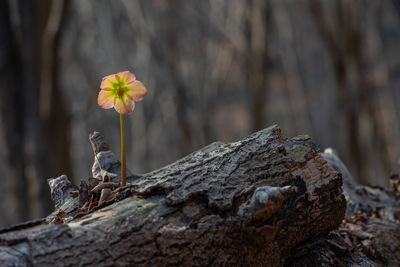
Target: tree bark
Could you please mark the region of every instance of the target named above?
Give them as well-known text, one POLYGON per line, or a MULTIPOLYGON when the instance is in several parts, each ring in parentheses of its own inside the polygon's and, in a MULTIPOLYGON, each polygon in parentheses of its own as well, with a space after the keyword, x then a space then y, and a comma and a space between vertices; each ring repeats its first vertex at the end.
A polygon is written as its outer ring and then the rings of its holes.
POLYGON ((290 258, 287 262, 289 266, 400 266, 400 236, 399 232, 400 226, 400 179, 398 174, 391 177, 391 190, 387 190, 378 186, 364 186, 356 183, 347 169, 334 150, 330 149, 326 149, 322 155, 334 169, 342 174, 343 180, 343 188, 348 204, 346 212, 346 216, 339 228, 331 232, 326 236, 301 245, 294 250, 290 258))
MULTIPOLYGON (((70 196, 69 192, 77 188, 67 183, 66 176, 48 180, 58 208, 54 213, 45 219, 11 227, 0 231, 0 265, 85 265, 102 266, 107 265, 170 266, 183 265, 274 266, 283 264, 292 249, 302 242, 319 237, 338 227, 345 215, 346 201, 342 191, 342 177, 322 157, 317 147, 308 136, 300 136, 290 139, 282 139, 279 127, 273 126, 248 136, 241 141, 232 143, 214 143, 168 166, 140 176, 130 175, 128 186, 114 190, 112 199, 85 214, 77 213, 78 200, 70 196), (48 223, 62 213, 64 223, 59 225, 48 223)), ((90 137, 96 160, 93 170, 93 177, 98 176, 100 171, 114 172, 118 167, 117 161, 100 134, 96 133, 90 137)))

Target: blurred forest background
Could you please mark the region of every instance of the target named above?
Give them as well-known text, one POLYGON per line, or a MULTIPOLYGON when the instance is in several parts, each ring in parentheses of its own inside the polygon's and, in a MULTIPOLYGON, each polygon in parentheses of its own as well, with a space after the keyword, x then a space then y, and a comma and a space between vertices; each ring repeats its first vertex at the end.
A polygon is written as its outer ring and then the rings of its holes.
POLYGON ((87 136, 95 130, 104 133, 116 155, 120 153, 119 125, 118 114, 112 110, 103 110, 96 104, 101 77, 125 70, 131 71, 147 86, 149 94, 127 118, 126 132, 128 168, 135 173, 147 172, 167 164, 216 140, 233 141, 275 123, 279 124, 285 137, 308 133, 322 149, 329 146, 336 149, 353 174, 360 182, 387 186, 390 173, 398 171, 400 154, 400 1, 300 0, 30 0, 5 0, 0 2, 0 210, 0 226, 46 215, 53 209, 46 178, 67 174, 75 183, 91 174, 93 155, 87 136))

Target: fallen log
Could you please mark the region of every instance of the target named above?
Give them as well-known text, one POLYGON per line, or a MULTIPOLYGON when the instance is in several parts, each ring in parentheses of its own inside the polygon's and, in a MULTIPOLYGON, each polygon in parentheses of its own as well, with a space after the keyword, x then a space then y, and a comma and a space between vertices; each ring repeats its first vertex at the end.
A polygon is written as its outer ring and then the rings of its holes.
MULTIPOLYGON (((107 201, 87 212, 80 213, 76 187, 69 184, 65 176, 50 180, 49 184, 55 186, 52 190, 57 210, 45 219, 11 227, 0 231, 0 265, 91 265, 95 266, 110 265, 165 266, 179 265, 272 266, 282 265, 295 247, 303 242, 323 236, 342 222, 346 208, 346 201, 342 191, 342 177, 322 157, 317 147, 307 135, 283 140, 279 126, 272 126, 249 136, 241 141, 232 143, 214 143, 164 168, 140 176, 130 175, 128 186, 116 189, 107 201)), ((102 172, 118 174, 118 163, 106 144, 103 135, 96 133, 90 138, 95 155, 93 177, 100 177, 102 172)), ((81 187, 78 193, 88 192, 81 187)))
POLYGON ((362 185, 358 184, 353 178, 351 174, 333 149, 326 149, 322 155, 334 169, 342 174, 343 180, 343 190, 348 204, 345 217, 339 228, 333 231, 326 236, 303 244, 293 250, 291 257, 287 262, 289 266, 400 266, 400 213, 399 174, 392 175, 390 182, 390 190, 378 186, 362 185))

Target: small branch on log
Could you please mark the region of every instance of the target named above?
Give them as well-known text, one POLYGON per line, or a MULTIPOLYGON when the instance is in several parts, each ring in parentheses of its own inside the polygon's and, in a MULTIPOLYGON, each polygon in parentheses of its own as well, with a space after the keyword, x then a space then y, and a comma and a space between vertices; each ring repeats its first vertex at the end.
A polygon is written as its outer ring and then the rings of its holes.
MULTIPOLYGON (((92 176, 100 180, 102 180, 106 177, 111 180, 115 180, 116 182, 120 182, 121 169, 121 165, 120 161, 116 158, 114 153, 111 151, 102 134, 98 132, 95 132, 89 136, 89 138, 95 157, 94 163, 92 169, 92 176)), ((127 176, 127 180, 128 182, 138 177, 132 174, 128 169, 126 170, 127 176)))
POLYGON ((119 185, 119 183, 107 182, 103 182, 94 187, 90 192, 90 194, 99 194, 104 189, 109 188, 113 189, 118 187, 119 185))
POLYGON ((57 209, 61 207, 70 197, 70 192, 78 190, 78 187, 72 184, 68 179, 66 175, 63 175, 59 177, 54 179, 52 178, 48 179, 48 183, 51 191, 51 196, 52 198, 55 202, 55 209, 57 209))

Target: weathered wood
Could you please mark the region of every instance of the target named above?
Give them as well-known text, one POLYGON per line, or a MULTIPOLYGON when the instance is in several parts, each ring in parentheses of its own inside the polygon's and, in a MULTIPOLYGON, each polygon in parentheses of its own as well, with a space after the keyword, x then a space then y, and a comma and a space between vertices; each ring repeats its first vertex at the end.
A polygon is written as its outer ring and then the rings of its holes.
MULTIPOLYGON (((334 169, 342 174, 343 180, 343 189, 348 205, 346 212, 346 215, 350 216, 356 213, 363 212, 368 213, 376 211, 380 212, 380 216, 392 220, 400 220, 400 196, 395 194, 397 188, 394 186, 391 191, 378 186, 361 185, 355 182, 351 174, 335 152, 331 149, 326 149, 322 155, 334 169)), ((395 179, 396 175, 394 175, 392 179, 392 184, 396 184, 395 179)))
MULTIPOLYGON (((133 176, 127 186, 113 191, 112 199, 91 211, 64 224, 58 225, 42 223, 22 228, 10 228, 0 233, 0 264, 23 263, 37 265, 115 265, 164 266, 178 265, 274 266, 283 264, 291 249, 302 242, 322 236, 337 227, 343 219, 346 207, 345 197, 342 193, 342 179, 323 158, 315 144, 305 135, 286 140, 282 138, 280 129, 275 125, 234 143, 214 143, 168 166, 141 176, 133 176)), ((76 216, 71 209, 79 206, 79 200, 70 197, 55 213, 59 216, 76 216)), ((97 166, 101 164, 101 153, 109 151, 98 133, 94 148, 97 166)), ((117 171, 115 159, 108 156, 107 160, 114 163, 93 168, 93 177, 100 173, 101 169, 113 173, 117 171)))
POLYGON ((377 186, 361 185, 354 182, 350 173, 333 150, 326 150, 323 154, 324 158, 338 171, 342 173, 343 179, 343 188, 348 204, 345 219, 338 231, 345 239, 352 250, 364 253, 372 260, 381 265, 400 266, 400 197, 397 186, 398 182, 398 175, 392 175, 391 180, 391 186, 390 190, 377 186))
MULTIPOLYGON (((114 177, 116 182, 120 182, 121 163, 115 156, 113 152, 111 151, 102 134, 98 132, 95 132, 89 136, 89 138, 94 154, 95 158, 94 159, 94 163, 92 169, 92 176, 98 179, 101 180, 106 176, 109 176, 113 181, 114 177)), ((127 169, 127 182, 137 176, 132 175, 129 169, 127 169)))
POLYGON ((391 179, 391 191, 385 189, 378 186, 361 185, 355 182, 351 174, 335 152, 331 149, 327 149, 323 154, 324 157, 335 170, 342 173, 344 194, 348 202, 345 219, 338 229, 333 231, 327 236, 302 245, 293 250, 293 254, 289 260, 289 266, 400 266, 400 196, 396 195, 398 180, 397 175, 393 175, 391 179))
POLYGON ((288 266, 310 267, 319 266, 351 266, 374 267, 380 266, 373 260, 368 257, 363 253, 355 249, 345 242, 344 238, 337 231, 333 231, 323 238, 315 240, 311 240, 295 249, 292 256, 289 259, 286 264, 288 266))

